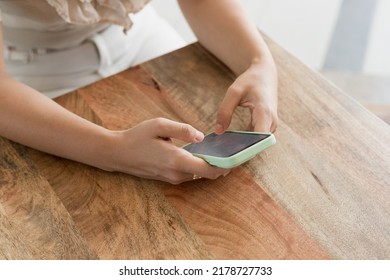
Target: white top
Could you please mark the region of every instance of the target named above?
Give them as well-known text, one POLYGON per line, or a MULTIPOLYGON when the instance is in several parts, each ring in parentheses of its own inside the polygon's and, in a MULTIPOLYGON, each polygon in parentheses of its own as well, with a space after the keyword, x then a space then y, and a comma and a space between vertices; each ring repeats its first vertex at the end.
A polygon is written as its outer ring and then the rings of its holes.
POLYGON ((150 5, 146 5, 150 0, 17 0, 0 0, 0 10, 2 16, 4 51, 4 56, 7 72, 16 79, 40 91, 49 97, 55 97, 74 89, 93 82, 165 53, 184 46, 185 42, 180 37, 164 20, 160 18, 150 5))
POLYGON ((93 34, 102 30, 110 24, 115 24, 121 26, 126 30, 130 29, 133 23, 128 14, 139 12, 150 0, 47 0, 22 0, 14 1, 0 0, 0 13, 2 12, 3 21, 4 39, 5 44, 18 47, 41 48, 43 47, 57 49, 68 47, 71 41, 73 45, 77 45, 93 34))

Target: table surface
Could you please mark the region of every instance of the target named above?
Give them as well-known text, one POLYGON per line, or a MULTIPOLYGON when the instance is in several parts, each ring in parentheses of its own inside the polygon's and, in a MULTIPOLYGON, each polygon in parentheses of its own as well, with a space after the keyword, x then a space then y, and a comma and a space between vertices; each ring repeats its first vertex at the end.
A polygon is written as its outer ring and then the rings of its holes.
MULTIPOLYGON (((276 133, 277 143, 225 177, 213 181, 202 179, 175 186, 119 173, 110 173, 81 164, 42 153, 0 138, 0 259, 390 259, 390 127, 320 76, 309 69, 273 42, 267 39, 277 63, 279 74, 279 126, 276 133)), ((212 131, 218 107, 226 90, 235 77, 223 64, 196 43, 55 99, 58 103, 85 118, 111 129, 127 129, 146 119, 162 117, 188 123, 205 132, 212 131)), ((230 128, 244 130, 248 122, 248 111, 239 109, 230 128)))

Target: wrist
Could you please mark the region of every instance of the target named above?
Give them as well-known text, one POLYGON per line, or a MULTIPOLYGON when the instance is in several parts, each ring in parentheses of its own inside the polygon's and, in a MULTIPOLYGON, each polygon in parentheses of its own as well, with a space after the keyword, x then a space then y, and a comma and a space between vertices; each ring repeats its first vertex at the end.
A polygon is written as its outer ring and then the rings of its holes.
POLYGON ((265 54, 253 56, 250 61, 249 66, 250 67, 257 67, 266 68, 268 72, 269 71, 276 73, 277 72, 276 65, 272 56, 270 53, 263 53, 265 54))
POLYGON ((120 153, 122 145, 122 131, 115 131, 103 128, 98 139, 95 140, 94 154, 92 157, 92 165, 103 170, 111 172, 120 171, 119 162, 120 153))

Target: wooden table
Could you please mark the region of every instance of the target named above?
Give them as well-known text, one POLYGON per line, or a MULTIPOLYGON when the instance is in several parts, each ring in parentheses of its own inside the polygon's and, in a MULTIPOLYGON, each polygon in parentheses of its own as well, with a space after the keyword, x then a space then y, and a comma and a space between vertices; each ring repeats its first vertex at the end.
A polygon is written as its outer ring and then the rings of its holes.
MULTIPOLYGON (((202 179, 176 186, 117 173, 111 173, 42 153, 0 138, 0 258, 7 259, 390 259, 390 127, 338 89, 305 66, 268 39, 279 69, 279 110, 280 124, 276 134, 277 144, 262 153, 224 178, 213 181, 202 179)), ((206 133, 213 129, 217 109, 226 90, 235 77, 231 72, 197 43, 56 99, 61 105, 91 121, 112 129, 125 129, 152 117, 164 117, 191 124, 206 133)), ((239 109, 230 128, 245 129, 248 121, 248 111, 239 109)))

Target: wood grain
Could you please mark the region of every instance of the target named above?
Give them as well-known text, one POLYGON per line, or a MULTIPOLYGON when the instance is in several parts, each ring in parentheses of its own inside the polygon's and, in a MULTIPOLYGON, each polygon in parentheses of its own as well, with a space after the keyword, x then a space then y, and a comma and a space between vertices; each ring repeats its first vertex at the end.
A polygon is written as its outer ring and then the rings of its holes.
POLYGON ((59 160, 49 156, 43 158, 41 154, 33 156, 43 174, 47 177, 55 192, 61 199, 78 227, 90 245, 101 259, 209 259, 213 257, 210 253, 177 213, 167 202, 164 197, 153 184, 153 183, 122 174, 109 173, 96 169, 78 165, 65 160, 59 160))
MULTIPOLYGON (((35 163, 47 179, 73 218, 80 230, 101 259, 207 259, 212 258, 212 254, 205 248, 203 244, 183 221, 176 211, 168 204, 165 198, 159 191, 154 182, 140 179, 123 174, 106 172, 80 164, 46 155, 35 151, 33 155, 35 163)), ((89 91, 109 108, 118 108, 119 111, 112 112, 119 117, 125 119, 126 113, 120 111, 119 105, 122 101, 114 99, 115 88, 105 88, 109 102, 94 89, 90 87, 71 94, 71 98, 67 97, 56 99, 61 104, 74 112, 98 123, 104 118, 104 113, 100 119, 90 108, 78 92, 89 91)), ((103 80, 102 85, 107 82, 103 80)), ((99 84, 95 87, 101 88, 99 84)))
MULTIPOLYGON (((367 259, 390 259, 390 128, 342 92, 267 39, 278 65, 279 77, 279 107, 280 125, 276 133, 277 144, 218 180, 198 180, 176 186, 117 173, 110 173, 23 147, 0 138, 0 258, 11 259, 96 259, 367 259)), ((142 121, 156 117, 163 117, 191 124, 206 133, 213 129, 217 110, 226 90, 235 78, 225 66, 198 44, 194 44, 75 91, 56 100, 62 106, 95 123, 114 130, 130 128, 142 121)), ((240 108, 234 115, 231 128, 245 130, 249 121, 249 113, 240 108)))
POLYGON ((70 216, 45 179, 25 161, 27 153, 23 153, 24 149, 21 145, 19 153, 7 140, 0 138, 0 259, 96 259, 97 255, 88 245, 78 230, 70 216))
MULTIPOLYGON (((280 80, 279 112, 282 123, 276 136, 280 143, 275 149, 270 151, 273 162, 273 174, 262 172, 257 175, 254 166, 252 173, 254 177, 263 182, 268 192, 287 209, 310 235, 314 237, 337 258, 354 259, 389 259, 390 253, 390 127, 347 95, 336 88, 320 76, 306 67, 275 44, 269 41, 270 46, 277 61, 280 80)), ((260 158, 256 158, 250 166, 264 163, 260 158)))
MULTIPOLYGON (((184 184, 173 190, 164 185, 161 190, 187 223, 207 246, 211 254, 220 259, 233 259, 238 258, 249 259, 286 258, 290 259, 303 258, 328 258, 327 254, 301 230, 297 224, 269 198, 267 194, 247 176, 246 181, 242 181, 244 172, 231 174, 225 181, 202 181, 205 187, 196 194, 186 189, 194 189, 191 183, 184 184), (241 215, 232 211, 229 216, 226 210, 222 216, 219 207, 230 207, 234 209, 239 209, 250 201, 256 206, 243 210, 241 215), (241 199, 231 200, 234 196, 233 189, 226 189, 226 184, 239 188, 239 184, 243 184, 241 199), (203 233, 209 231, 219 231, 224 229, 224 235, 211 238, 203 233), (196 205, 211 205, 200 210, 193 212, 196 205), (210 188, 219 193, 218 197, 210 197, 210 188), (190 206, 187 202, 190 197, 193 202, 190 206), (258 221, 247 224, 250 219, 258 221), (263 205, 262 201, 269 201, 263 205)), ((213 100, 209 95, 204 93, 197 95, 184 89, 185 96, 181 95, 182 99, 178 98, 180 87, 172 91, 167 90, 145 71, 144 67, 137 67, 78 91, 80 95, 100 118, 104 126, 113 129, 126 129, 141 121, 155 117, 165 117, 178 121, 190 122, 199 127, 205 128, 209 126, 209 120, 204 118, 214 106, 212 102, 202 106, 204 113, 189 112, 197 98, 213 100)), ((185 58, 190 54, 185 54, 181 61, 182 72, 186 71, 185 58)), ((208 55, 197 65, 207 65, 208 55)), ((210 71, 203 69, 204 76, 210 76, 210 71)), ((213 90, 228 82, 217 83, 213 90)), ((217 76, 219 70, 211 68, 217 76)), ((191 88, 195 89, 199 87, 196 83, 191 88)), ((187 61, 192 61, 192 57, 188 57, 187 61)), ((198 71, 197 68, 190 71, 198 71)))
MULTIPOLYGON (((326 248, 333 258, 390 258, 390 190, 390 131, 389 127, 345 94, 309 69, 268 39, 278 66, 279 78, 279 107, 280 125, 276 134, 277 145, 263 153, 244 166, 256 183, 260 186, 298 222, 301 227, 326 248)), ((183 119, 193 124, 206 123, 203 127, 206 131, 212 128, 219 102, 233 78, 230 72, 219 63, 205 63, 201 61, 201 53, 215 62, 215 59, 199 46, 194 46, 195 50, 188 48, 171 54, 145 64, 144 66, 160 84, 169 84, 176 103, 171 106, 183 106, 187 103, 194 104, 196 109, 187 109, 183 119), (173 75, 174 68, 163 67, 172 61, 181 61, 182 68, 173 75), (203 82, 211 87, 210 92, 196 90, 204 87, 203 82), (196 79, 185 79, 195 72, 196 79), (186 62, 185 57, 200 63, 186 62), (209 99, 217 101, 210 104, 209 99)), ((236 114, 232 129, 245 129, 247 120, 245 113, 241 111, 236 114)))
POLYGON ((164 193, 172 204, 177 208, 188 223, 219 259, 326 259, 330 256, 300 228, 293 219, 274 202, 262 189, 243 168, 238 168, 224 178, 212 183, 206 180, 195 181, 190 183, 185 187, 169 186, 162 187, 164 193))

